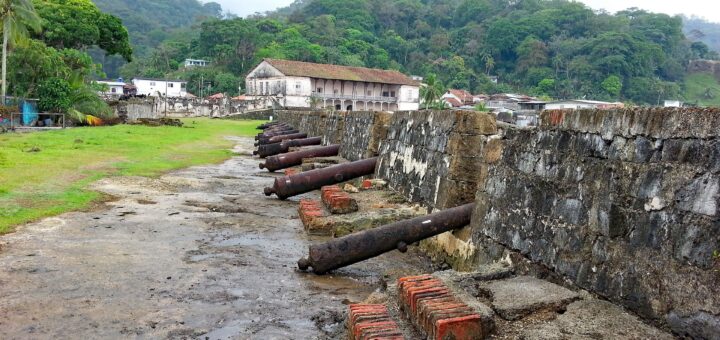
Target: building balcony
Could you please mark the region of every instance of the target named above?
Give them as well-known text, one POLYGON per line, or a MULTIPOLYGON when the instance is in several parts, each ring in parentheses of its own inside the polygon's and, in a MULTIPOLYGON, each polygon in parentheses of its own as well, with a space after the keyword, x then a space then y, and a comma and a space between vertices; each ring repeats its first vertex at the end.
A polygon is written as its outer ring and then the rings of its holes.
POLYGON ((371 96, 355 95, 346 95, 330 93, 321 93, 313 92, 312 96, 322 99, 327 100, 348 100, 355 101, 378 102, 397 103, 399 98, 395 97, 371 96))

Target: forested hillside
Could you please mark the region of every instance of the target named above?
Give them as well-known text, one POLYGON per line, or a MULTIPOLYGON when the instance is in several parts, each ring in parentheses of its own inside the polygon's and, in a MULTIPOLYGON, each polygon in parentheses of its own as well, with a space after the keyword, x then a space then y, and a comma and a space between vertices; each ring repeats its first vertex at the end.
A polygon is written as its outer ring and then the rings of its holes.
POLYGON ((705 43, 711 49, 720 53, 720 24, 718 23, 709 22, 703 19, 695 17, 683 17, 684 25, 684 32, 688 38, 694 41, 699 41, 705 43))
POLYGON ((96 5, 103 11, 119 17, 130 33, 130 39, 135 49, 136 55, 143 56, 149 51, 171 36, 175 29, 190 29, 193 24, 210 18, 220 18, 223 10, 219 4, 212 2, 202 4, 195 0, 93 0, 96 5))
POLYGON ((188 38, 166 40, 149 56, 127 66, 123 71, 124 75, 177 76, 191 80, 190 91, 197 91, 202 76, 214 90, 234 93, 242 78, 255 63, 266 57, 348 65, 397 69, 410 74, 423 75, 436 74, 445 86, 480 92, 520 91, 557 98, 582 97, 604 100, 618 100, 655 104, 661 99, 681 97, 686 64, 690 59, 712 57, 704 43, 693 43, 684 36, 682 19, 635 9, 615 14, 597 13, 580 3, 563 0, 434 0, 304 0, 267 17, 206 21, 188 38), (178 70, 179 63, 188 57, 209 59, 215 63, 213 68, 188 71, 178 70), (489 82, 487 75, 498 75, 502 84, 496 85, 489 82))

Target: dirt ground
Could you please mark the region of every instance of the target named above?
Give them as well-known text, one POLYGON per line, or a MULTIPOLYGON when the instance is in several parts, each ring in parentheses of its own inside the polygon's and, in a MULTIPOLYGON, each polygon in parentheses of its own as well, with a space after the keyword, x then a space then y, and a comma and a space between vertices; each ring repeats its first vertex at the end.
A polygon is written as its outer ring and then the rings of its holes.
POLYGON ((222 164, 184 169, 156 179, 129 177, 106 179, 95 184, 95 189, 118 198, 99 210, 66 214, 21 227, 15 233, 0 237, 0 339, 195 338, 204 339, 323 339, 338 337, 344 326, 339 322, 349 303, 362 301, 370 294, 398 276, 430 271, 428 260, 417 254, 401 254, 396 251, 322 277, 297 271, 295 261, 306 255, 309 244, 323 239, 306 235, 297 216, 297 199, 282 201, 262 195, 262 188, 271 184, 273 176, 257 168, 259 161, 250 157, 253 140, 236 138, 238 156, 222 164))

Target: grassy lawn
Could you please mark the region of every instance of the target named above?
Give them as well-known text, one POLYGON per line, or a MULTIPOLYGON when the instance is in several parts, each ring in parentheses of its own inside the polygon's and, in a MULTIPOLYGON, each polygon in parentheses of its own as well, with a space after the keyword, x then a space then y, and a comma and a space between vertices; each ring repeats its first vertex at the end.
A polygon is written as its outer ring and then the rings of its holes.
POLYGON ((234 144, 225 136, 250 136, 258 133, 254 128, 262 122, 256 121, 238 121, 197 119, 184 119, 185 127, 153 127, 122 125, 106 127, 81 128, 24 134, 0 134, 0 234, 10 231, 16 225, 69 211, 84 209, 101 198, 101 194, 87 189, 89 184, 104 177, 122 175, 157 176, 170 170, 201 164, 217 163, 231 157, 230 147, 234 144))
POLYGON ((713 75, 704 73, 695 73, 687 76, 685 82, 685 98, 687 103, 692 104, 696 103, 701 106, 711 106, 720 107, 720 85, 713 75), (707 98, 708 89, 711 98, 707 98))

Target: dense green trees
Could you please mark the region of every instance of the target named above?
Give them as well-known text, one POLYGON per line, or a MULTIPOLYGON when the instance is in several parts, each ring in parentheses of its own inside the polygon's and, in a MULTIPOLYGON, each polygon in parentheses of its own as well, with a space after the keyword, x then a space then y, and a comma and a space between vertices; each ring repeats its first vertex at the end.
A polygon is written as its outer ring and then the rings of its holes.
POLYGON ((2 68, 1 75, 2 87, 0 91, 0 97, 4 106, 7 92, 7 62, 9 50, 9 43, 17 44, 26 38, 29 34, 29 30, 40 31, 40 19, 37 14, 31 0, 3 0, 0 4, 0 18, 2 21, 2 68))
MULTIPOLYGON (((132 60, 132 51, 128 38, 128 33, 118 18, 102 12, 89 0, 11 0, 17 3, 26 3, 20 12, 27 16, 23 22, 32 24, 34 17, 37 25, 28 25, 36 29, 27 39, 14 45, 13 53, 9 54, 8 63, 9 72, 7 82, 10 94, 19 97, 40 98, 39 106, 41 110, 69 113, 80 121, 89 115, 104 117, 111 113, 107 105, 98 96, 92 79, 103 75, 101 65, 94 63, 91 57, 84 51, 90 47, 94 46, 109 55, 119 55, 128 60, 132 60)), ((17 33, 22 31, 14 28, 3 32, 17 33)))
POLYGON ((288 9, 248 19, 210 19, 186 36, 166 40, 146 58, 126 66, 124 75, 184 75, 179 63, 187 57, 210 59, 213 63, 210 87, 219 88, 218 74, 232 74, 240 80, 262 58, 268 57, 347 65, 397 69, 406 73, 422 75, 434 73, 440 83, 474 92, 522 91, 558 98, 579 97, 657 104, 658 97, 676 96, 685 73, 684 67, 689 59, 712 54, 703 43, 688 41, 683 34, 681 18, 631 9, 613 15, 593 11, 580 3, 563 0, 528 0, 522 1, 500 0, 298 0, 288 9), (487 79, 491 75, 500 77, 501 85, 495 85, 487 79))

